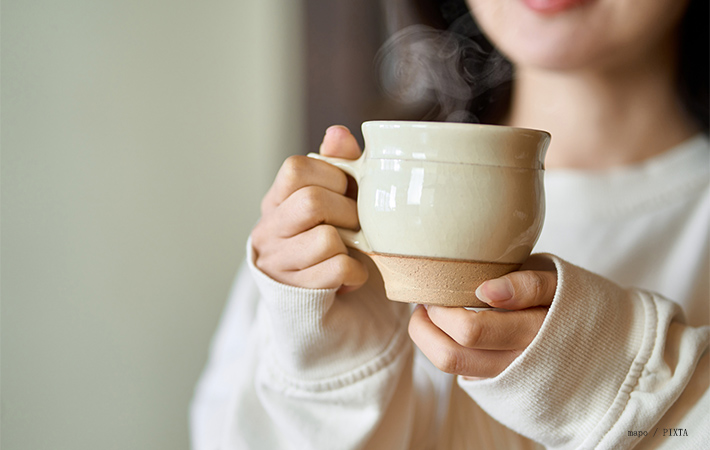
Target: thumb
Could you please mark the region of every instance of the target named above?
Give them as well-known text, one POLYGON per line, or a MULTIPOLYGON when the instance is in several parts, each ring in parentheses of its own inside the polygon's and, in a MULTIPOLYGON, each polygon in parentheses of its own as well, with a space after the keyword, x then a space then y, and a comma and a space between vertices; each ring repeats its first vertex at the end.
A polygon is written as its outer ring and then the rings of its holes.
POLYGON ((494 307, 512 310, 517 310, 539 306, 550 306, 554 297, 557 286, 557 274, 553 271, 542 271, 527 270, 510 273, 499 278, 486 281, 477 288, 476 295, 482 301, 494 307))
POLYGON ((320 147, 320 155, 351 159, 357 159, 361 155, 361 151, 356 139, 346 127, 339 125, 334 125, 327 129, 320 147))

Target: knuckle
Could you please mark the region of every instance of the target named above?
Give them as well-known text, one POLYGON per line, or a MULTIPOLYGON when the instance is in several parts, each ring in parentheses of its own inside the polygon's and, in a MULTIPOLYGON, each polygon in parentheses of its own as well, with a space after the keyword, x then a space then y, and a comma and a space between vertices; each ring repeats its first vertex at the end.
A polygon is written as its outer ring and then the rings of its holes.
POLYGON ((472 348, 477 346, 481 339, 482 335, 482 329, 481 325, 477 322, 472 320, 468 320, 461 328, 460 335, 460 344, 466 347, 472 348))
POLYGON ((308 170, 309 162, 308 157, 301 155, 292 155, 285 160, 280 171, 280 177, 283 183, 289 186, 296 185, 304 176, 304 175, 308 170))
POLYGON ((336 228, 330 225, 322 224, 315 227, 315 247, 323 251, 326 251, 334 247, 340 247, 342 241, 341 240, 336 228))
POLYGON ((297 201, 300 209, 303 214, 309 217, 315 217, 322 218, 324 209, 322 194, 319 188, 308 186, 297 190, 298 194, 297 201))
POLYGON ((438 369, 444 372, 452 374, 458 374, 462 373, 461 369, 462 369, 461 359, 459 353, 454 349, 450 347, 445 347, 438 350, 433 362, 438 369))
POLYGON ((254 261, 254 264, 256 268, 257 268, 264 273, 268 275, 272 275, 271 265, 268 260, 268 258, 262 255, 257 255, 254 261))
POLYGON ((331 265, 333 272, 337 274, 338 280, 342 282, 344 276, 350 269, 351 264, 348 256, 344 254, 339 254, 331 258, 331 265))
POLYGON ((528 297, 536 299, 541 298, 545 292, 545 279, 538 273, 533 271, 529 271, 524 279, 524 290, 528 297))
POLYGON ((331 288, 341 286, 346 277, 344 271, 345 264, 342 257, 344 255, 337 255, 332 257, 321 263, 319 273, 320 271, 320 280, 323 285, 320 287, 331 288))
POLYGON ((368 275, 367 269, 360 263, 345 253, 340 253, 329 260, 333 265, 331 268, 334 280, 338 285, 357 286, 362 285, 367 281, 368 275))
POLYGON ((261 231, 261 227, 257 225, 252 231, 250 237, 251 237, 252 245, 253 246, 255 250, 258 250, 262 247, 264 239, 263 234, 261 231))
POLYGON ((258 252, 268 245, 268 243, 272 237, 269 232, 267 227, 262 217, 252 230, 250 235, 253 248, 258 252))

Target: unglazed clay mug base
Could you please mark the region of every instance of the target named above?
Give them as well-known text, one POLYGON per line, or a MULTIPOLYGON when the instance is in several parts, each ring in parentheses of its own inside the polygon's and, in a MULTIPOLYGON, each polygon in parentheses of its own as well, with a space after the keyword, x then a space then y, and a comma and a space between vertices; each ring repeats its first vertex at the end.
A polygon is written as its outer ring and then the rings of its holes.
POLYGON ((348 160, 312 154, 308 156, 329 162, 352 176, 358 184, 358 211, 361 227, 359 231, 339 230, 345 244, 369 255, 382 273, 388 299, 392 300, 434 305, 483 307, 488 306, 475 297, 475 290, 484 281, 517 270, 530 254, 542 228, 544 213, 543 160, 551 136, 544 131, 489 125, 425 122, 376 121, 362 124, 366 147, 358 160, 348 160))

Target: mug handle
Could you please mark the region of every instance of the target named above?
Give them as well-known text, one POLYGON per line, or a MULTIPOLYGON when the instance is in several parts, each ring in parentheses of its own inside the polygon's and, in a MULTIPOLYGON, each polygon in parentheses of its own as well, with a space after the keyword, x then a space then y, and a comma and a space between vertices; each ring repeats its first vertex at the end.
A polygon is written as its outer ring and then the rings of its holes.
MULTIPOLYGON (((321 155, 317 153, 307 153, 308 157, 326 162, 340 169, 347 174, 353 177, 359 185, 361 169, 364 159, 364 153, 356 160, 352 160, 321 155)), ((371 253, 372 250, 361 229, 357 231, 335 227, 346 246, 359 250, 365 253, 371 253)))

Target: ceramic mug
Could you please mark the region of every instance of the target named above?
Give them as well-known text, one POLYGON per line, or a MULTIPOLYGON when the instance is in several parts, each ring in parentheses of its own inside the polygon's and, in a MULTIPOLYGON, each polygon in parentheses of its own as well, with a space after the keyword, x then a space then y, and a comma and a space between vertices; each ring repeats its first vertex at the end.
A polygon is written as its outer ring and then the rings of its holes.
POLYGON ((346 245, 368 254, 381 272, 388 298, 399 301, 450 306, 487 306, 475 297, 475 290, 483 281, 501 276, 517 269, 529 256, 542 228, 544 216, 543 160, 551 138, 548 132, 536 130, 490 125, 453 123, 400 121, 373 121, 362 124, 365 147, 360 159, 349 160, 309 154, 309 156, 331 163, 353 177, 358 185, 357 205, 361 230, 338 230, 346 245))

